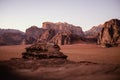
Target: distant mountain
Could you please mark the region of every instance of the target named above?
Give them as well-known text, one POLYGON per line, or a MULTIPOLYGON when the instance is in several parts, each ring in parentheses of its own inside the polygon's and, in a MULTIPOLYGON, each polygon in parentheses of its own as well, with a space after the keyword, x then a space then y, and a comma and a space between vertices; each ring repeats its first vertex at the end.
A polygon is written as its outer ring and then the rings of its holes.
POLYGON ((69 36, 70 38, 71 43, 73 41, 82 38, 80 37, 84 37, 84 32, 83 32, 81 27, 72 25, 73 24, 64 23, 60 22, 56 23, 48 22, 43 22, 42 27, 43 28, 39 28, 36 26, 31 26, 31 27, 27 29, 25 35, 26 33, 26 43, 30 44, 35 42, 37 41, 41 41, 52 42, 57 44, 59 43, 55 43, 57 42, 55 41, 60 42, 61 39, 63 41, 61 41, 62 43, 60 44, 65 44, 62 42, 66 42, 63 40, 67 39, 62 37, 64 36, 65 37, 69 35, 65 34, 67 35, 64 34, 70 32, 72 36, 69 36), (56 37, 54 36, 58 36, 56 37), (58 37, 59 36, 59 39, 58 37), (56 38, 58 39, 55 39, 56 38))
POLYGON ((105 22, 101 31, 99 35, 98 44, 99 44, 105 47, 109 47, 116 46, 120 44, 120 20, 116 19, 112 19, 110 20, 105 22))
POLYGON ((89 38, 90 37, 97 37, 98 35, 98 33, 100 33, 103 27, 103 25, 101 24, 97 26, 93 26, 90 30, 84 32, 85 36, 85 37, 89 38))
POLYGON ((80 39, 84 37, 84 34, 81 27, 72 25, 73 24, 64 23, 60 22, 56 23, 48 22, 44 22, 42 26, 42 28, 48 30, 46 31, 45 31, 39 39, 40 40, 50 42, 52 42, 56 44, 62 45, 66 44, 70 44, 74 41, 80 39))
POLYGON ((10 29, 0 29, 0 45, 12 45, 19 44, 23 43, 23 42, 27 44, 31 44, 35 42, 42 42, 42 41, 55 43, 56 44, 63 45, 75 43, 97 43, 97 39, 98 41, 98 43, 103 45, 110 44, 112 46, 113 44, 120 43, 120 20, 116 19, 112 19, 112 20, 105 22, 103 25, 93 26, 90 30, 83 32, 81 27, 66 23, 67 22, 62 23, 62 22, 55 23, 51 22, 43 22, 41 29, 36 26, 31 26, 30 28, 26 29, 26 31, 25 33, 18 30, 10 29))
POLYGON ((97 43, 98 34, 100 33, 103 27, 103 25, 101 24, 97 26, 93 26, 90 30, 84 32, 84 42, 87 43, 97 43))
POLYGON ((0 34, 9 33, 18 33, 23 34, 25 33, 19 30, 13 29, 0 29, 0 34))
POLYGON ((71 24, 69 24, 65 22, 64 23, 60 22, 56 23, 48 22, 44 22, 42 26, 43 29, 53 29, 57 31, 71 31, 72 33, 73 34, 78 35, 82 37, 84 36, 84 34, 81 27, 80 26, 76 26, 71 24))
POLYGON ((14 45, 21 44, 24 38, 25 37, 24 32, 18 30, 12 29, 0 29, 0 45, 14 45))

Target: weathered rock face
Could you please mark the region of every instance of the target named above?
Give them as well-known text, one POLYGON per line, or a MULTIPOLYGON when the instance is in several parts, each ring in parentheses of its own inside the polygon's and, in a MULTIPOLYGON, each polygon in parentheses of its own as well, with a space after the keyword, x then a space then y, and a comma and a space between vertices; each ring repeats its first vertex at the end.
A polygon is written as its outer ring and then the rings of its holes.
POLYGON ((98 44, 101 44, 102 46, 109 47, 118 45, 120 43, 117 41, 120 41, 120 20, 116 19, 112 19, 112 20, 105 22, 103 26, 102 30, 99 35, 98 42, 98 44))
POLYGON ((49 41, 56 35, 55 30, 51 29, 46 30, 43 34, 42 34, 38 40, 38 43, 40 41, 44 41, 48 42, 49 41))
POLYGON ((84 34, 81 27, 72 25, 72 24, 57 22, 59 23, 45 22, 44 22, 42 26, 42 28, 39 28, 35 26, 33 26, 26 30, 26 42, 30 44, 35 42, 38 41, 38 42, 42 41, 51 42, 51 41, 55 43, 60 42, 58 43, 62 43, 59 45, 63 44, 62 45, 66 44, 70 44, 73 40, 77 38, 77 39, 81 37, 84 37, 84 34), (68 32, 72 33, 70 35, 68 34, 67 35, 66 37, 66 32, 67 30, 67 34, 68 32), (70 36, 71 35, 72 35, 72 37, 70 36), (55 39, 56 38, 58 39, 55 39))
POLYGON ((44 33, 45 29, 39 28, 36 26, 32 26, 26 30, 26 37, 25 41, 26 39, 26 44, 30 44, 36 42, 39 37, 44 33))
POLYGON ((49 41, 54 43, 56 44, 61 45, 71 44, 72 33, 69 31, 62 31, 58 33, 49 41))
POLYGON ((22 32, 18 30, 10 29, 0 29, 0 45, 16 45, 21 44, 25 36, 26 35, 22 32))
POLYGON ((67 31, 65 30, 70 31, 73 33, 71 34, 80 35, 82 37, 84 34, 81 27, 72 25, 73 24, 63 23, 60 22, 56 23, 48 22, 44 22, 42 26, 43 29, 53 29, 57 31, 67 31))
POLYGON ((26 47, 26 52, 22 53, 22 57, 25 59, 45 59, 56 58, 60 58, 67 59, 67 56, 65 55, 61 52, 60 51, 60 47, 59 46, 52 43, 49 43, 43 42, 41 43, 36 43, 31 46, 27 48, 26 47))
POLYGON ((42 28, 45 29, 52 31, 51 30, 53 31, 51 32, 47 31, 41 36, 39 40, 46 40, 50 42, 52 42, 56 44, 63 45, 68 44, 72 44, 70 43, 76 39, 81 39, 79 38, 84 37, 84 34, 81 27, 72 25, 72 24, 57 22, 59 23, 45 22, 44 21, 42 28))

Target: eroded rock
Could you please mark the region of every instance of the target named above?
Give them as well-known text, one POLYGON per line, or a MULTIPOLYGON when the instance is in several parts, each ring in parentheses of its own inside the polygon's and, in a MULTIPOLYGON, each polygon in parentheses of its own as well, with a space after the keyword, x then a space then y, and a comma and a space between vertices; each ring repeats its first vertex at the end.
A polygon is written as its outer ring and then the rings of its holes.
POLYGON ((98 40, 98 44, 102 45, 104 47, 110 47, 119 45, 120 41, 119 43, 120 39, 120 20, 116 19, 112 19, 112 20, 105 22, 103 26, 102 31, 100 32, 98 40))
POLYGON ((72 40, 71 42, 72 34, 70 31, 63 31, 58 33, 51 39, 51 43, 52 42, 56 44, 61 45, 71 44, 72 40))
POLYGON ((26 59, 43 59, 56 58, 60 58, 67 59, 67 56, 65 55, 61 52, 60 53, 60 48, 57 44, 49 43, 45 43, 47 42, 43 43, 36 43, 32 45, 31 46, 26 48, 26 52, 24 52, 22 53, 22 57, 26 59))

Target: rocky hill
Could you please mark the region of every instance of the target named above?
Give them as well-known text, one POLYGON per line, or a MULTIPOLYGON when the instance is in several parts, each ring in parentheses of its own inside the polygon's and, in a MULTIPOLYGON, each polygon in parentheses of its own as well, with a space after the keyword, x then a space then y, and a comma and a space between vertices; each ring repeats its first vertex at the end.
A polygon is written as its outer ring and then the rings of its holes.
POLYGON ((112 19, 104 23, 102 30, 99 35, 98 44, 99 44, 105 47, 109 47, 116 46, 120 44, 120 20, 116 19, 112 19))
POLYGON ((90 30, 84 32, 84 42, 87 43, 97 43, 98 34, 99 34, 102 29, 103 25, 101 24, 97 26, 93 26, 90 30))
POLYGON ((66 44, 70 44, 74 41, 80 39, 84 37, 84 34, 81 27, 72 25, 72 24, 57 22, 59 23, 45 22, 44 22, 42 26, 42 28, 48 30, 46 31, 45 31, 39 39, 40 40, 47 40, 48 42, 52 42, 56 44, 62 45, 66 44))
POLYGON ((24 39, 25 36, 24 33, 18 30, 12 29, 0 29, 0 45, 14 45, 21 44, 24 39))
POLYGON ((38 39, 37 41, 46 41, 47 42, 51 40, 56 34, 55 30, 53 29, 47 29, 38 39))
POLYGON ((31 44, 38 41, 52 42, 57 44, 56 41, 58 42, 62 42, 60 43, 59 44, 62 45, 66 44, 70 43, 69 44, 73 41, 78 40, 76 39, 80 39, 84 37, 84 34, 81 27, 72 25, 72 24, 57 22, 59 23, 45 22, 44 22, 42 26, 42 28, 38 28, 37 26, 31 26, 30 28, 26 29, 26 32, 24 33, 18 30, 6 29, 1 29, 0 32, 0 45, 11 45, 20 44, 24 42, 26 44, 31 44), (68 38, 69 36, 69 40, 67 40, 68 38), (71 34, 66 34, 69 33, 71 34))
POLYGON ((54 43, 57 44, 62 45, 71 44, 72 42, 72 37, 73 39, 72 34, 70 31, 61 31, 63 32, 59 32, 49 41, 54 43))
POLYGON ((84 34, 81 27, 80 26, 76 26, 71 24, 59 22, 57 23, 48 22, 44 22, 42 26, 43 29, 53 29, 57 31, 71 31, 73 33, 71 34, 80 35, 81 37, 84 36, 84 34))
POLYGON ((87 37, 97 37, 98 35, 98 33, 100 33, 103 27, 103 25, 101 24, 97 26, 93 26, 90 30, 84 32, 86 38, 87 37))
POLYGON ((65 23, 60 22, 56 23, 50 22, 43 22, 41 29, 36 26, 31 26, 30 28, 26 29, 26 32, 24 33, 18 30, 8 29, 0 29, 0 45, 6 45, 21 44, 23 42, 27 44, 31 44, 35 42, 39 42, 41 41, 53 43, 61 45, 76 43, 83 43, 81 42, 88 43, 97 43, 103 45, 107 45, 112 46, 120 43, 120 38, 119 40, 120 32, 120 20, 116 19, 112 19, 112 20, 106 22, 102 25, 95 26, 90 29, 90 30, 83 32, 81 27, 70 24, 63 22, 65 23))
POLYGON ((39 28, 36 26, 31 26, 30 28, 26 29, 25 36, 26 36, 25 39, 26 44, 31 44, 37 41, 37 40, 43 33, 44 31, 45 33, 45 29, 39 28))

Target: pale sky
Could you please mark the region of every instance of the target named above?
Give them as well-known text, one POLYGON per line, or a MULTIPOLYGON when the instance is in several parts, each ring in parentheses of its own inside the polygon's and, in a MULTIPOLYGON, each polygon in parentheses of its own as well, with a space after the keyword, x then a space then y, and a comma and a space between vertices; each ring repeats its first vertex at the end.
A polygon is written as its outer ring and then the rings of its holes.
POLYGON ((25 31, 25 29, 30 27, 31 26, 35 25, 39 27, 41 27, 43 22, 49 21, 50 22, 65 22, 78 26, 82 27, 82 28, 84 31, 89 29, 93 26, 100 25, 98 24, 103 24, 104 22, 114 18, 116 18, 120 19, 120 0, 0 0, 0 28, 4 28, 17 29, 23 31, 25 31))

